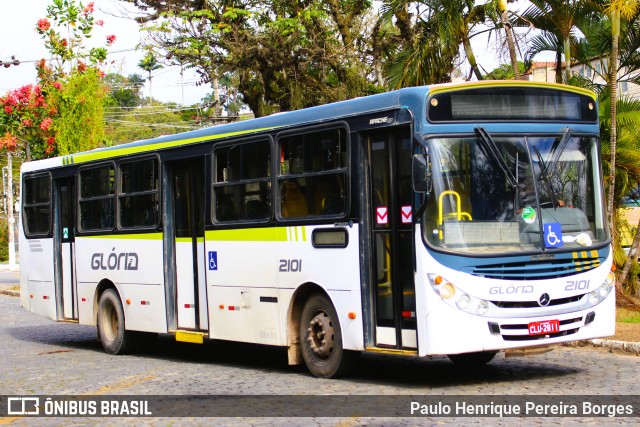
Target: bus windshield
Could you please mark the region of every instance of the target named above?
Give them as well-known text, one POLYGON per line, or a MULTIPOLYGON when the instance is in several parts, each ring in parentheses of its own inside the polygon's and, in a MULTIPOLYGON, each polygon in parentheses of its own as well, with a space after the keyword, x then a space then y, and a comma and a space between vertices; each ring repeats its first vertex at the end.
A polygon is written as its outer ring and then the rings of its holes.
POLYGON ((431 171, 431 190, 428 194, 422 220, 425 240, 433 247, 444 250, 478 255, 517 252, 538 252, 567 249, 576 250, 600 245, 609 239, 602 209, 602 191, 599 177, 597 139, 593 137, 575 136, 567 129, 563 134, 544 136, 535 135, 507 136, 491 135, 482 128, 478 128, 475 135, 433 138, 426 141, 431 171))

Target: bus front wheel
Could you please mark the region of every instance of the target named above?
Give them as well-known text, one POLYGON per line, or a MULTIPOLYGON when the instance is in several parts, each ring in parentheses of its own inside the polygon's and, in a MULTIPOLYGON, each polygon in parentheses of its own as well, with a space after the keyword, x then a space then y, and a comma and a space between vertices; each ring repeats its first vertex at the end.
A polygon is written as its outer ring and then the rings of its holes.
POLYGON ((97 330, 99 339, 105 351, 110 354, 123 354, 127 352, 131 345, 132 338, 131 333, 125 330, 125 320, 123 308, 118 293, 113 289, 108 289, 101 295, 98 307, 97 324, 97 330))
POLYGON ((448 355, 449 359, 456 364, 467 366, 478 366, 486 364, 490 362, 495 356, 498 352, 490 351, 484 352, 479 352, 456 354, 448 355))
POLYGON ((341 329, 337 314, 331 302, 325 295, 315 294, 308 299, 303 308, 300 326, 300 334, 302 353, 305 364, 313 375, 320 378, 332 378, 345 375, 352 365, 355 353, 343 349, 341 329))

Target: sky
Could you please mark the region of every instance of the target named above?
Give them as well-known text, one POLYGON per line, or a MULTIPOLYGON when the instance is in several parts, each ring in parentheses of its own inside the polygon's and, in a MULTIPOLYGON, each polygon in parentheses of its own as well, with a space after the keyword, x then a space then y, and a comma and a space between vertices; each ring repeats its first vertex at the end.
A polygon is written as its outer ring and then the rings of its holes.
MULTIPOLYGON (((40 36, 35 29, 38 19, 46 17, 46 9, 52 0, 0 0, 0 9, 3 19, 0 28, 0 61, 10 61, 13 55, 22 62, 19 66, 0 67, 0 96, 23 85, 36 83, 35 62, 42 58, 48 59, 49 55, 40 36)), ((136 73, 146 78, 148 74, 137 66, 144 55, 141 49, 135 47, 142 41, 138 25, 132 18, 136 9, 116 0, 93 0, 95 4, 95 19, 104 21, 104 27, 94 26, 92 38, 105 47, 106 36, 112 34, 116 35, 116 42, 109 47, 108 64, 102 69, 106 72, 115 72, 125 76, 136 73)), ((184 105, 191 105, 200 101, 211 89, 209 85, 195 86, 197 78, 195 70, 185 70, 181 79, 179 66, 166 67, 152 72, 152 98, 165 102, 173 102, 184 105)), ((149 96, 149 88, 147 84, 144 89, 144 96, 149 96)), ((89 0, 83 0, 83 5, 89 4, 89 0)))
MULTIPOLYGON (((46 16, 46 9, 52 0, 0 0, 0 10, 4 19, 0 28, 0 61, 10 61, 12 54, 21 61, 20 66, 0 67, 0 95, 24 85, 36 83, 35 61, 49 57, 43 41, 35 30, 37 20, 46 16)), ((117 0, 95 0, 95 19, 104 21, 104 27, 95 26, 92 39, 98 41, 103 47, 107 35, 114 34, 117 38, 115 43, 109 48, 108 65, 104 71, 118 73, 125 76, 136 73, 146 78, 148 74, 137 66, 143 55, 142 49, 136 47, 141 43, 142 39, 138 24, 132 19, 136 12, 135 8, 117 0)), ((213 92, 209 85, 196 86, 197 76, 193 69, 185 70, 181 79, 179 66, 166 66, 152 73, 152 94, 154 98, 164 102, 173 102, 184 105, 191 105, 199 102, 208 93, 213 92)), ((508 63, 509 59, 505 54, 499 59, 495 48, 484 38, 474 38, 473 44, 477 59, 484 71, 490 71, 500 63, 508 63)), ((529 4, 527 0, 521 0, 515 5, 509 5, 513 9, 524 10, 529 4)), ((463 62, 462 67, 464 74, 468 73, 468 65, 463 62)), ((144 96, 150 96, 148 83, 144 89, 144 96)), ((85 0, 84 5, 90 2, 85 0)))

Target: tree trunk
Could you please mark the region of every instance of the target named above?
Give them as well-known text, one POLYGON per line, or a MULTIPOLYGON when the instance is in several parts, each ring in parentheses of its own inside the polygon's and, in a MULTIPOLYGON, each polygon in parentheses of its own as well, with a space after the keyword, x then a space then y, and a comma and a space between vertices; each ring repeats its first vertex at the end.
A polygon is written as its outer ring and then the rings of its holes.
POLYGON ((562 83, 563 78, 562 77, 562 54, 559 50, 557 51, 556 52, 556 60, 555 77, 556 83, 562 83))
MULTIPOLYGON (((628 278, 629 272, 633 263, 636 262, 640 253, 640 220, 638 225, 632 245, 631 245, 629 254, 627 259, 625 262, 622 270, 618 277, 618 281, 624 286, 628 278)), ((638 296, 640 296, 640 287, 638 290, 638 296)))
POLYGON ((483 77, 479 69, 475 56, 471 47, 470 41, 466 36, 463 40, 463 46, 468 60, 471 68, 479 81, 483 80, 483 77))
MULTIPOLYGON (((610 81, 609 82, 611 94, 611 117, 610 168, 607 209, 607 215, 611 230, 614 226, 613 217, 615 185, 616 161, 617 139, 617 68, 618 47, 620 31, 620 12, 615 10, 611 10, 612 30, 612 47, 609 62, 610 81)), ((614 234, 612 231, 612 246, 615 247, 614 234)))
POLYGON ((513 33, 512 27, 508 18, 507 1, 505 0, 499 0, 498 4, 502 23, 505 30, 507 43, 509 51, 512 68, 513 69, 514 79, 518 80, 520 77, 518 66, 517 57, 515 46, 515 39, 513 33))
POLYGON ((563 42, 564 46, 563 51, 564 49, 565 63, 565 79, 564 83, 568 84, 569 82, 570 77, 571 73, 570 69, 571 65, 570 39, 570 36, 567 36, 563 42))

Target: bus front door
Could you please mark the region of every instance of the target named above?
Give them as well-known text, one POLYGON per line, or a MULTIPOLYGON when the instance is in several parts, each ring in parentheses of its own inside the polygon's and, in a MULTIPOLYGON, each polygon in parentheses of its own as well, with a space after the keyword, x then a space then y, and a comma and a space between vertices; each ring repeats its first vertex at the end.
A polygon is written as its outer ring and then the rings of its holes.
POLYGON ((417 349, 415 291, 413 249, 411 162, 411 135, 409 127, 401 127, 379 131, 365 135, 364 140, 368 174, 369 202, 364 204, 368 209, 369 222, 371 226, 368 240, 370 275, 371 290, 367 294, 374 313, 369 329, 375 345, 379 347, 412 351, 417 349))
POLYGON ((57 320, 69 320, 78 319, 77 300, 77 287, 75 275, 75 242, 74 235, 75 213, 75 177, 65 177, 54 179, 54 275, 55 279, 57 320))
POLYGON ((205 163, 202 157, 165 163, 165 186, 168 195, 165 199, 165 249, 166 265, 169 266, 167 276, 167 301, 169 309, 169 329, 208 330, 208 322, 206 296, 206 285, 204 263, 204 233, 205 163))

